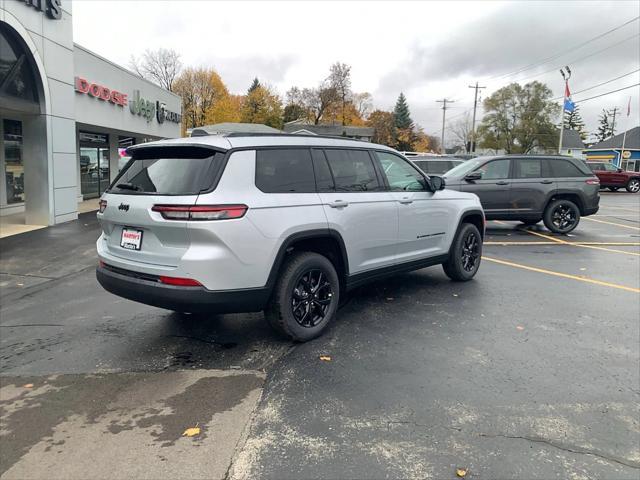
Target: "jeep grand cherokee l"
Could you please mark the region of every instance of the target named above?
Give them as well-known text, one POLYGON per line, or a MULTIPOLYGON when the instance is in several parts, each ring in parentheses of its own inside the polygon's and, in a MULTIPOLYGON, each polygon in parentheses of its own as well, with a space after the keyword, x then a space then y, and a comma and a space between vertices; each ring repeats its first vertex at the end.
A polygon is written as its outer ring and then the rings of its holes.
POLYGON ((129 147, 130 161, 101 198, 98 216, 103 231, 96 244, 100 262, 97 272, 98 281, 108 291, 131 300, 180 312, 246 312, 263 310, 273 327, 296 341, 306 341, 319 335, 336 315, 341 294, 385 275, 441 264, 449 277, 462 282, 475 276, 481 261, 484 216, 477 195, 443 189, 442 178, 430 179, 397 152, 388 147, 356 141, 295 135, 248 135, 230 134, 161 141, 129 147))
POLYGON ((518 220, 528 225, 533 225, 543 220, 546 227, 553 232, 564 234, 571 232, 578 225, 580 217, 595 214, 599 207, 599 180, 581 160, 566 156, 506 155, 507 156, 481 157, 470 160, 447 172, 445 176, 448 188, 456 189, 477 194, 484 208, 487 220, 518 220))

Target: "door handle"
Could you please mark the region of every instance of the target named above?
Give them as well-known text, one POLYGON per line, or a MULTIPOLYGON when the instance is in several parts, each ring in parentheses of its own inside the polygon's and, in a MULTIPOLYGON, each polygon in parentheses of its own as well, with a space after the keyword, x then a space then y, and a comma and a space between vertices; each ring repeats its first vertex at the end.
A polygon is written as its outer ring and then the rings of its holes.
POLYGON ((554 182, 550 180, 544 180, 539 183, 544 184, 551 184, 554 182))
POLYGON ((399 200, 399 203, 404 204, 409 204, 413 203, 413 200, 410 198, 406 197, 399 200))
POLYGON ((510 184, 508 183, 510 182, 502 181, 498 181, 500 182, 496 182, 496 185, 500 185, 502 186, 510 184))
POLYGON ((336 200, 328 205, 333 208, 339 208, 348 206, 350 204, 346 201, 340 200, 336 200))

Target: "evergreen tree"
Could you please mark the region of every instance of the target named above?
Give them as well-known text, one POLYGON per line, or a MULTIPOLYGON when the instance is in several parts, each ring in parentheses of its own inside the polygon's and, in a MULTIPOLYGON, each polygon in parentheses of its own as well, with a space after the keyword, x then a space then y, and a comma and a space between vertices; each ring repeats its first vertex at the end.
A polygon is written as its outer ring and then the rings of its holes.
POLYGON ((394 119, 396 128, 401 129, 412 129, 414 125, 410 115, 409 107, 407 103, 406 99, 403 93, 400 93, 394 109, 394 119))
POLYGON ((587 134, 585 130, 585 125, 580 113, 578 105, 575 105, 573 112, 564 112, 565 117, 564 124, 567 129, 575 130, 579 133, 581 140, 585 141, 587 137, 587 134))
POLYGON ((598 119, 599 123, 596 133, 594 135, 596 144, 603 141, 610 137, 613 134, 611 126, 609 122, 609 112, 603 109, 602 113, 598 119))
POLYGON ((255 77, 250 87, 249 88, 247 93, 249 94, 251 93, 259 87, 261 86, 261 85, 258 78, 256 77, 255 77))

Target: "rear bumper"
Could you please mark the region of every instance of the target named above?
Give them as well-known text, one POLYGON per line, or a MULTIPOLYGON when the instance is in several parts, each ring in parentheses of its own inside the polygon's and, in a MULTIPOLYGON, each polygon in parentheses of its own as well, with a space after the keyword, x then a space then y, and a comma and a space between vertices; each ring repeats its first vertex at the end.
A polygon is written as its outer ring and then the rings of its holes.
POLYGON ((595 214, 599 209, 599 205, 597 205, 594 207, 585 208, 583 213, 582 216, 587 216, 595 214))
POLYGON ((203 287, 186 287, 166 285, 149 278, 138 278, 134 272, 116 272, 107 267, 99 266, 96 271, 96 276, 98 281, 104 289, 118 296, 144 304, 176 311, 187 312, 233 313, 260 311, 264 309, 269 298, 270 291, 266 288, 257 288, 236 290, 218 291, 207 290, 203 287))

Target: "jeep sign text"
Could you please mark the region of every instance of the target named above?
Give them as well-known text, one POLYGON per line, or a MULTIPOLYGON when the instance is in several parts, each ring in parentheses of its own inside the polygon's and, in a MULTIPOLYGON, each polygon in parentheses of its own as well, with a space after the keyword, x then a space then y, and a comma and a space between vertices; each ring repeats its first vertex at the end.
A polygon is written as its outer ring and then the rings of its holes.
POLYGON ((134 90, 133 97, 131 101, 129 102, 130 110, 132 114, 141 116, 145 118, 147 122, 150 122, 156 114, 156 105, 154 102, 141 98, 139 90, 134 90))

